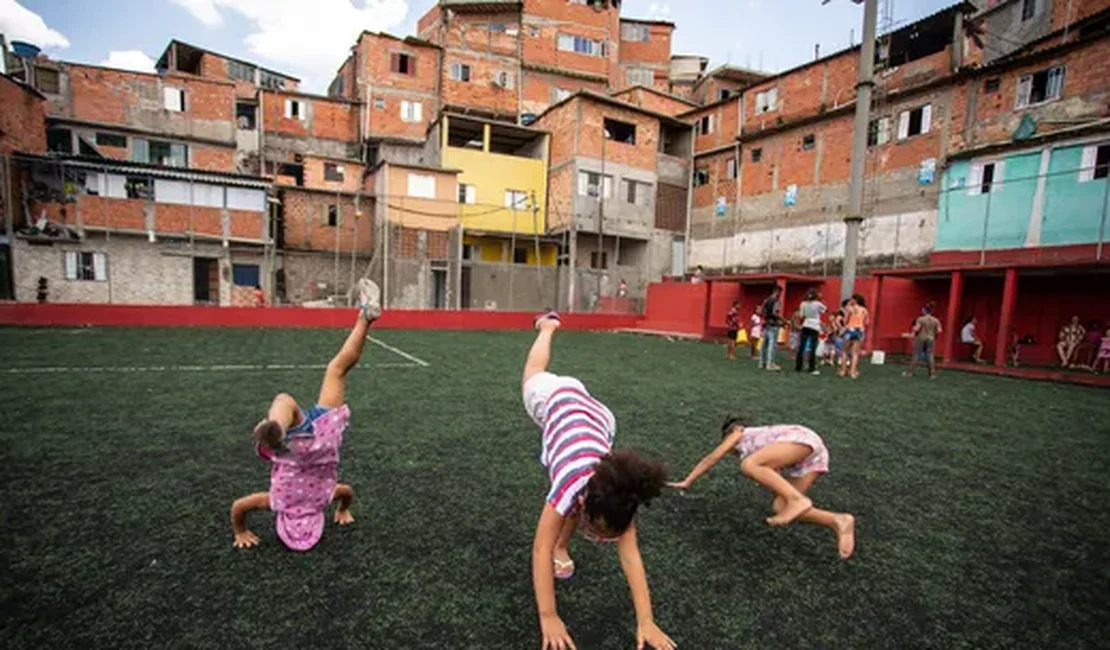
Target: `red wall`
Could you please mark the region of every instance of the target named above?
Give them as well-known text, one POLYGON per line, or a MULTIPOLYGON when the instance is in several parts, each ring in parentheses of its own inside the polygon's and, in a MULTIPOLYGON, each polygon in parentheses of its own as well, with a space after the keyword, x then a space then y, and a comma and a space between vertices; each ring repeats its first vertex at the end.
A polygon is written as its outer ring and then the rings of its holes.
MULTIPOLYGON (((177 327, 281 327, 346 328, 351 326, 355 317, 354 309, 299 308, 295 307, 252 308, 188 306, 158 306, 0 303, 0 325, 45 326, 154 326, 177 327)), ((374 327, 389 329, 497 330, 532 330, 534 314, 517 312, 393 310, 385 313, 374 327)), ((563 326, 568 329, 585 330, 609 330, 631 328, 636 325, 637 317, 632 315, 606 314, 567 314, 562 316, 563 326)))
POLYGON ((648 287, 644 318, 637 323, 637 328, 704 335, 707 303, 710 285, 706 283, 696 284, 676 282, 651 283, 648 287))

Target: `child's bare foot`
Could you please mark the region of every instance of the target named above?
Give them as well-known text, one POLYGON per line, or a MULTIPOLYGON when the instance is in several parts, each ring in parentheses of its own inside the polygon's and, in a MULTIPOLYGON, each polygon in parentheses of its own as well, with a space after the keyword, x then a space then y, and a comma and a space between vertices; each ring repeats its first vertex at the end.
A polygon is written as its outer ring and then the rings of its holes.
POLYGON ((812 502, 808 497, 802 497, 795 500, 787 501, 783 509, 774 516, 767 518, 767 524, 773 526, 784 526, 790 524, 798 517, 814 506, 812 502))
POLYGON ((539 316, 535 320, 535 329, 543 331, 553 331, 557 329, 561 326, 561 321, 559 316, 555 311, 551 311, 539 316))
POLYGON ((556 548, 553 553, 554 571, 554 576, 558 579, 564 580, 569 579, 574 575, 575 569, 574 561, 570 557, 567 548, 560 549, 556 548))
POLYGON ((839 553, 842 559, 847 559, 853 554, 855 541, 854 534, 854 516, 847 514, 836 515, 836 524, 837 542, 839 553))
POLYGON ((334 522, 342 526, 348 525, 354 522, 354 518, 349 509, 336 509, 334 516, 334 522))
POLYGON ((233 544, 235 548, 248 548, 256 546, 259 542, 259 538, 251 531, 247 530, 240 533, 235 533, 233 544))

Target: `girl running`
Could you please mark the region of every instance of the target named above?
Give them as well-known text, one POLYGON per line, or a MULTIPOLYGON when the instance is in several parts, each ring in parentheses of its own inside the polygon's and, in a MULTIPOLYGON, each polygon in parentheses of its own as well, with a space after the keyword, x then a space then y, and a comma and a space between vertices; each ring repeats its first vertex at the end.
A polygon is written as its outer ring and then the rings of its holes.
MULTIPOLYGON (((866 335, 866 330, 869 325, 869 314, 863 296, 855 293, 848 301, 847 310, 845 336, 847 343, 846 357, 850 361, 848 370, 851 378, 857 379, 859 375, 858 364, 862 345, 866 335)), ((842 364, 839 376, 843 377, 845 373, 845 364, 842 364)))
POLYGON ((316 404, 306 412, 290 395, 282 393, 274 398, 267 416, 253 430, 258 455, 272 463, 270 491, 255 493, 237 500, 231 506, 231 522, 235 548, 249 548, 258 544, 259 538, 246 527, 246 513, 254 510, 269 509, 276 513, 275 525, 278 537, 289 548, 296 551, 309 551, 320 539, 324 526, 324 512, 333 500, 339 502, 333 520, 340 525, 347 525, 355 521, 349 509, 355 495, 349 485, 337 483, 338 450, 349 421, 350 411, 344 403, 345 376, 359 360, 370 326, 381 315, 380 292, 376 284, 366 279, 359 281, 360 309, 355 325, 338 353, 327 366, 316 404))
POLYGON ((685 491, 689 490, 693 483, 727 455, 739 456, 740 470, 744 475, 768 489, 775 495, 772 507, 775 514, 765 520, 771 526, 784 526, 796 521, 824 526, 836 532, 839 555, 846 560, 854 551, 854 518, 851 514, 831 512, 815 508, 806 494, 819 475, 828 472, 829 453, 821 438, 810 429, 797 425, 776 425, 760 427, 748 427, 744 418, 727 419, 722 429, 722 441, 716 449, 700 461, 682 482, 667 484, 672 487, 685 491))
POLYGON ((735 355, 736 343, 740 328, 740 322, 741 314, 740 312, 741 302, 735 300, 726 315, 725 322, 728 339, 726 343, 726 358, 729 360, 735 360, 735 355))
POLYGON ((637 649, 649 645, 657 650, 673 650, 675 644, 654 622, 647 580, 638 547, 635 514, 639 506, 658 496, 665 482, 665 467, 652 463, 629 450, 611 451, 616 425, 612 411, 591 396, 579 380, 548 373, 553 335, 560 325, 558 314, 550 313, 537 319, 538 335, 529 352, 523 372, 523 397, 526 410, 543 432, 541 461, 548 470, 551 485, 536 529, 532 554, 532 575, 543 640, 543 650, 573 650, 575 646, 556 610, 554 578, 569 579, 576 569, 567 549, 576 527, 592 542, 614 542, 629 585, 637 619, 637 649))

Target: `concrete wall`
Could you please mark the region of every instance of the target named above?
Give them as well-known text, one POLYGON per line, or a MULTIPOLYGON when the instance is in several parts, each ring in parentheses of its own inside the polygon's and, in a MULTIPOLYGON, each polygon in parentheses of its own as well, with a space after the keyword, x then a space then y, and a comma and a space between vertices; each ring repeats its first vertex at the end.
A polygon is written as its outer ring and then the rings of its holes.
POLYGON ((315 252, 286 250, 282 253, 281 264, 285 279, 285 293, 284 302, 288 304, 299 304, 310 301, 326 299, 330 296, 346 296, 354 283, 370 269, 372 278, 380 283, 380 267, 375 274, 371 266, 372 256, 367 253, 357 253, 354 257, 349 253, 336 255, 332 252, 323 251, 315 252))
MULTIPOLYGON (((1002 0, 992 9, 984 12, 981 19, 984 33, 983 61, 989 63, 1018 49, 1024 44, 1047 35, 1052 29, 1053 6, 1061 0, 1036 0, 1035 14, 1027 20, 1022 20, 1023 0, 1002 0)), ((1068 0, 1062 0, 1063 4, 1068 4, 1068 0)))
MULTIPOLYGON (((605 161, 603 173, 611 178, 611 196, 604 199, 603 232, 607 234, 618 234, 646 239, 654 228, 657 177, 651 171, 605 161), (625 179, 645 184, 646 199, 643 204, 628 204, 622 185, 625 179)), ((574 196, 573 209, 578 230, 598 232, 600 203, 603 197, 582 196, 578 190, 578 177, 576 173, 573 186, 574 196)), ((587 172, 602 173, 602 160, 579 157, 576 162, 578 173, 587 172)))
POLYGON ((18 238, 13 243, 13 269, 17 302, 36 302, 38 278, 45 277, 48 281, 48 303, 168 304, 187 305, 194 304, 193 257, 206 257, 219 259, 219 296, 221 305, 231 304, 232 287, 231 264, 235 262, 260 264, 261 260, 255 252, 234 252, 215 244, 197 244, 191 247, 185 242, 169 243, 165 242, 151 243, 144 238, 121 236, 106 237, 94 235, 81 242, 61 243, 46 246, 29 244, 18 238), (107 279, 103 281, 65 280, 64 257, 67 251, 99 252, 106 256, 107 279))

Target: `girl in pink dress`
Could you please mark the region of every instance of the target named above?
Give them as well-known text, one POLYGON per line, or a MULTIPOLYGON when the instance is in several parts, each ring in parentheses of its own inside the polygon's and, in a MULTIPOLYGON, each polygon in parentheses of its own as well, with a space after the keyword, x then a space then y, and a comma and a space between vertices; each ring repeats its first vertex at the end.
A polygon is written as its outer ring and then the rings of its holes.
POLYGON ((350 412, 344 401, 346 375, 359 360, 370 326, 381 314, 380 291, 374 282, 363 280, 359 282, 360 310, 356 323, 340 350, 327 367, 316 404, 306 412, 289 394, 277 394, 270 407, 268 417, 255 426, 254 435, 258 456, 272 463, 269 491, 255 493, 236 500, 230 509, 235 548, 249 548, 258 544, 259 538, 245 526, 246 513, 254 510, 269 509, 276 513, 275 524, 278 537, 289 549, 306 552, 316 545, 322 535, 326 510, 333 500, 339 502, 333 519, 341 526, 355 521, 349 509, 355 494, 349 485, 337 483, 338 451, 349 422, 350 412))
POLYGON ((1101 339, 1098 354, 1093 366, 1096 372, 1099 371, 1100 364, 1102 373, 1110 372, 1110 328, 1108 328, 1101 339))
POLYGON ((806 494, 819 475, 828 472, 829 454, 824 442, 814 431, 799 425, 775 425, 760 427, 748 427, 744 418, 728 418, 722 429, 722 441, 716 449, 700 461, 683 481, 667 485, 684 491, 689 490, 694 482, 727 455, 739 456, 741 473, 774 493, 773 510, 775 514, 765 520, 771 526, 784 526, 797 521, 828 527, 836 533, 839 555, 846 560, 854 551, 854 518, 851 514, 831 512, 815 508, 806 494))

